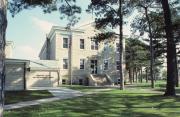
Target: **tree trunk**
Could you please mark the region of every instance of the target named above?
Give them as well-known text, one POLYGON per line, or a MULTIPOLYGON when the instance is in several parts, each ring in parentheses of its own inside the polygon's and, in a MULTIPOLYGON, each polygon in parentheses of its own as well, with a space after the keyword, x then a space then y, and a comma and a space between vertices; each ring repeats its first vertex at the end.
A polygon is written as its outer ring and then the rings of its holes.
POLYGON ((138 72, 137 67, 135 71, 136 79, 136 83, 138 83, 138 72))
POLYGON ((132 80, 132 70, 133 69, 129 68, 129 80, 131 85, 133 81, 132 80))
POLYGON ((175 90, 175 80, 176 72, 175 68, 176 64, 175 60, 176 60, 175 52, 176 52, 175 42, 173 36, 173 32, 171 31, 173 31, 171 18, 171 14, 169 6, 168 0, 161 0, 161 2, 164 14, 165 25, 165 29, 167 41, 167 79, 166 90, 164 95, 167 96, 174 96, 176 95, 175 90))
POLYGON ((148 69, 146 67, 146 83, 148 83, 148 69))
POLYGON ((154 88, 154 83, 153 72, 154 58, 153 45, 152 33, 151 29, 151 25, 148 14, 147 7, 143 8, 145 9, 146 18, 148 23, 148 31, 149 29, 148 33, 149 31, 150 43, 150 54, 151 58, 150 63, 150 70, 151 84, 151 88, 154 88))
POLYGON ((133 67, 133 84, 135 81, 135 69, 133 67))
POLYGON ((141 70, 140 73, 141 71, 140 81, 142 84, 143 80, 143 71, 141 66, 141 70))
POLYGON ((176 87, 179 87, 179 79, 178 68, 177 55, 177 51, 175 55, 176 57, 175 63, 176 62, 175 64, 177 65, 175 67, 176 73, 175 75, 176 75, 175 79, 176 77, 175 83, 176 81, 176 87))
POLYGON ((141 76, 139 69, 138 71, 138 82, 140 82, 140 74, 141 76))
POLYGON ((123 63, 124 65, 123 60, 123 21, 122 6, 122 0, 119 0, 119 18, 120 22, 119 29, 120 36, 119 37, 119 45, 120 49, 119 56, 120 61, 119 59, 120 63, 120 72, 119 70, 120 78, 120 90, 123 90, 124 88, 124 82, 123 67, 123 63))
POLYGON ((6 9, 7 8, 6 5, 7 5, 6 0, 0 0, 0 117, 4 116, 3 115, 4 98, 4 92, 5 76, 5 41, 6 43, 5 38, 7 24, 6 9))

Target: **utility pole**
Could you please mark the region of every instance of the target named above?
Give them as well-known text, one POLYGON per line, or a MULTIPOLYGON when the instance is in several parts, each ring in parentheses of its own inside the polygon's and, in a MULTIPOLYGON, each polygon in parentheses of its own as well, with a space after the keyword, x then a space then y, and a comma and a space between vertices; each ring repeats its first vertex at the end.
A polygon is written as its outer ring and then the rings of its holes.
POLYGON ((69 51, 69 58, 68 56, 69 62, 69 71, 70 83, 71 87, 72 85, 72 31, 70 26, 69 29, 70 33, 69 40, 69 49, 68 47, 69 51))
MULTIPOLYGON (((70 84, 72 87, 72 81, 73 83, 72 78, 72 28, 71 30, 72 26, 71 28, 72 24, 68 24, 70 25, 67 27, 67 31, 68 29, 70 33, 68 43, 69 41, 68 50, 68 54, 69 68, 68 66, 69 70, 70 84)), ((65 0, 65 1, 70 8, 70 16, 74 15, 73 14, 71 6, 68 2, 67 0, 65 0)))

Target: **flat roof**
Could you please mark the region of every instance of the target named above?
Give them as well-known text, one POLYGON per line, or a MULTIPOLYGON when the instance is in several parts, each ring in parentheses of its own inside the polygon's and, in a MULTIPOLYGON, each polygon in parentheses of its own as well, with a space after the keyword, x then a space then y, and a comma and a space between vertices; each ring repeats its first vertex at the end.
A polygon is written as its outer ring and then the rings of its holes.
POLYGON ((30 69, 31 70, 58 70, 59 68, 59 61, 53 60, 30 60, 30 67, 29 65, 30 69))

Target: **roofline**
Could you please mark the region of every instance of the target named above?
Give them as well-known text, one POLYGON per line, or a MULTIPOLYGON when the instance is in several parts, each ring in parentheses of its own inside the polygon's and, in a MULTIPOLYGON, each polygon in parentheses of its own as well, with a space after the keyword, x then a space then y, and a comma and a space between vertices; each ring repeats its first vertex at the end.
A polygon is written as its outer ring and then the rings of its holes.
POLYGON ((22 62, 20 61, 25 62, 30 62, 30 60, 22 59, 9 58, 6 58, 5 61, 9 61, 12 60, 22 62))
POLYGON ((51 71, 58 71, 60 69, 58 68, 42 68, 34 67, 30 67, 30 71, 36 70, 43 71, 48 71, 46 70, 51 71))
POLYGON ((30 64, 30 60, 22 59, 12 59, 6 58, 5 61, 6 63, 10 62, 21 63, 25 63, 27 66, 28 68, 30 64))
POLYGON ((57 26, 52 26, 52 27, 48 35, 47 36, 49 39, 56 31, 56 30, 60 31, 64 31, 71 32, 69 31, 76 33, 84 33, 84 30, 80 29, 75 29, 77 28, 73 29, 73 27, 71 30, 66 28, 67 27, 57 26))

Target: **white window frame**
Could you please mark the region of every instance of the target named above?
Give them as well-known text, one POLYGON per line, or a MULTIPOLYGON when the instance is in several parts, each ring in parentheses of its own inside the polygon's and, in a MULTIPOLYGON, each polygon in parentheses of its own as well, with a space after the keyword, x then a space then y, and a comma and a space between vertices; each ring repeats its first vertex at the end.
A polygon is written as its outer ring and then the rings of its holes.
POLYGON ((69 48, 69 39, 67 37, 63 37, 63 48, 69 48), (64 43, 64 39, 67 39, 67 43, 64 43), (65 44, 67 44, 67 47, 64 47, 65 44))
POLYGON ((80 50, 81 49, 85 49, 85 40, 84 39, 80 39, 80 50), (83 45, 81 44, 81 40, 83 40, 83 45), (84 47, 82 48, 81 47, 82 45, 84 47))
POLYGON ((120 47, 119 43, 116 42, 116 53, 119 53, 120 47))
POLYGON ((106 58, 103 62, 103 70, 105 71, 109 69, 109 60, 107 59, 106 58), (107 60, 107 68, 105 67, 105 63, 107 60), (106 69, 105 70, 105 68, 106 68, 106 69))
POLYGON ((80 69, 83 70, 85 69, 85 59, 80 59, 80 69), (81 60, 83 60, 83 69, 81 69, 81 60))
POLYGON ((63 69, 68 69, 69 65, 69 63, 67 58, 63 58, 63 65, 63 69), (67 60, 67 68, 64 67, 65 64, 64 63, 65 63, 64 60, 67 60))
POLYGON ((119 72, 120 68, 120 61, 118 60, 116 60, 116 71, 117 69, 119 72), (118 65, 117 63, 118 61, 119 63, 118 65), (119 65, 119 70, 118 68, 119 65))

